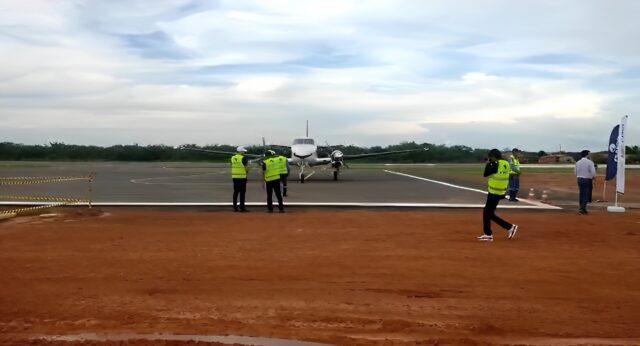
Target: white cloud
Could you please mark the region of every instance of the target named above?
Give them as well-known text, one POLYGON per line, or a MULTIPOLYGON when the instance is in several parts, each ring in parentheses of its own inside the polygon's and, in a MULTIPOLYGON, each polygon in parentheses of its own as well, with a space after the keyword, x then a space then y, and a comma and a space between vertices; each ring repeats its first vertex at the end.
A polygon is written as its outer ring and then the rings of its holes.
POLYGON ((410 136, 418 134, 422 134, 428 132, 428 129, 422 126, 418 123, 405 121, 399 121, 380 120, 376 121, 365 122, 352 127, 350 132, 367 135, 390 136, 396 136, 400 135, 405 136, 410 136))
POLYGON ((238 91, 242 93, 246 93, 251 95, 264 93, 266 92, 275 91, 281 88, 286 84, 288 80, 282 77, 254 77, 256 78, 251 78, 240 80, 237 84, 235 88, 238 91))

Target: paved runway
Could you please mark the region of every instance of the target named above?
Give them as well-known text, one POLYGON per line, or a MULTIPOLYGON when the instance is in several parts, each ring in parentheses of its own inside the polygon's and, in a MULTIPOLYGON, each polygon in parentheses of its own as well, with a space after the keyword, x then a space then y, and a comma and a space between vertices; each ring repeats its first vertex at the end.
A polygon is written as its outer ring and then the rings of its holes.
MULTIPOLYGON (((62 163, 58 162, 26 163, 3 163, 0 170, 0 176, 76 176, 96 172, 96 177, 93 185, 92 200, 97 203, 229 203, 231 198, 232 188, 227 165, 216 163, 133 163, 111 162, 85 163, 62 163)), ((344 170, 339 181, 333 181, 330 170, 315 169, 316 173, 303 185, 297 181, 298 170, 294 169, 286 202, 293 204, 320 203, 387 204, 472 207, 482 205, 486 197, 481 189, 477 191, 439 181, 429 181, 416 177, 394 174, 385 170, 402 172, 401 168, 370 165, 353 165, 351 169, 344 170)), ((88 194, 88 183, 81 181, 32 185, 2 186, 0 195, 7 196, 25 195, 36 196, 50 195, 85 198, 88 194)), ((247 202, 263 204, 266 198, 259 170, 253 170, 249 175, 247 202)), ((516 207, 543 207, 538 204, 522 203, 516 207)), ((3 197, 4 202, 12 199, 3 197)), ((428 175, 420 177, 429 179, 428 175)))

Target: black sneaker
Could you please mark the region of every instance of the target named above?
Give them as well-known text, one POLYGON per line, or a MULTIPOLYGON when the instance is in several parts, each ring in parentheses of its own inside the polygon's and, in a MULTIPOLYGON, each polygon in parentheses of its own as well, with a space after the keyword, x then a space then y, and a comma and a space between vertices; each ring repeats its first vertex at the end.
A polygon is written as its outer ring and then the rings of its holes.
POLYGON ((239 211, 243 213, 250 212, 249 210, 245 209, 242 209, 239 211))

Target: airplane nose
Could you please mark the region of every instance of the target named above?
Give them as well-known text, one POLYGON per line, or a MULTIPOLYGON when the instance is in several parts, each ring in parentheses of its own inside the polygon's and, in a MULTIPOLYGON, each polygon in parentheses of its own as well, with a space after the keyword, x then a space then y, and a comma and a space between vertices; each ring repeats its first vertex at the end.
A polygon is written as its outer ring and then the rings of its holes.
POLYGON ((308 157, 311 156, 311 153, 304 152, 298 151, 296 152, 295 152, 292 154, 296 157, 303 159, 308 157))

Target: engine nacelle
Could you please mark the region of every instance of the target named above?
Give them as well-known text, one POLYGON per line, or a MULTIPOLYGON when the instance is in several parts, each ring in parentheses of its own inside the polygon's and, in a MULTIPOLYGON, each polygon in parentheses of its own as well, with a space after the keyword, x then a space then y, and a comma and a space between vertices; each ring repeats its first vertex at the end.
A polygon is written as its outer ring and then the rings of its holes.
POLYGON ((343 165, 343 158, 344 154, 340 151, 338 150, 334 150, 330 155, 332 168, 333 167, 339 167, 343 165))

